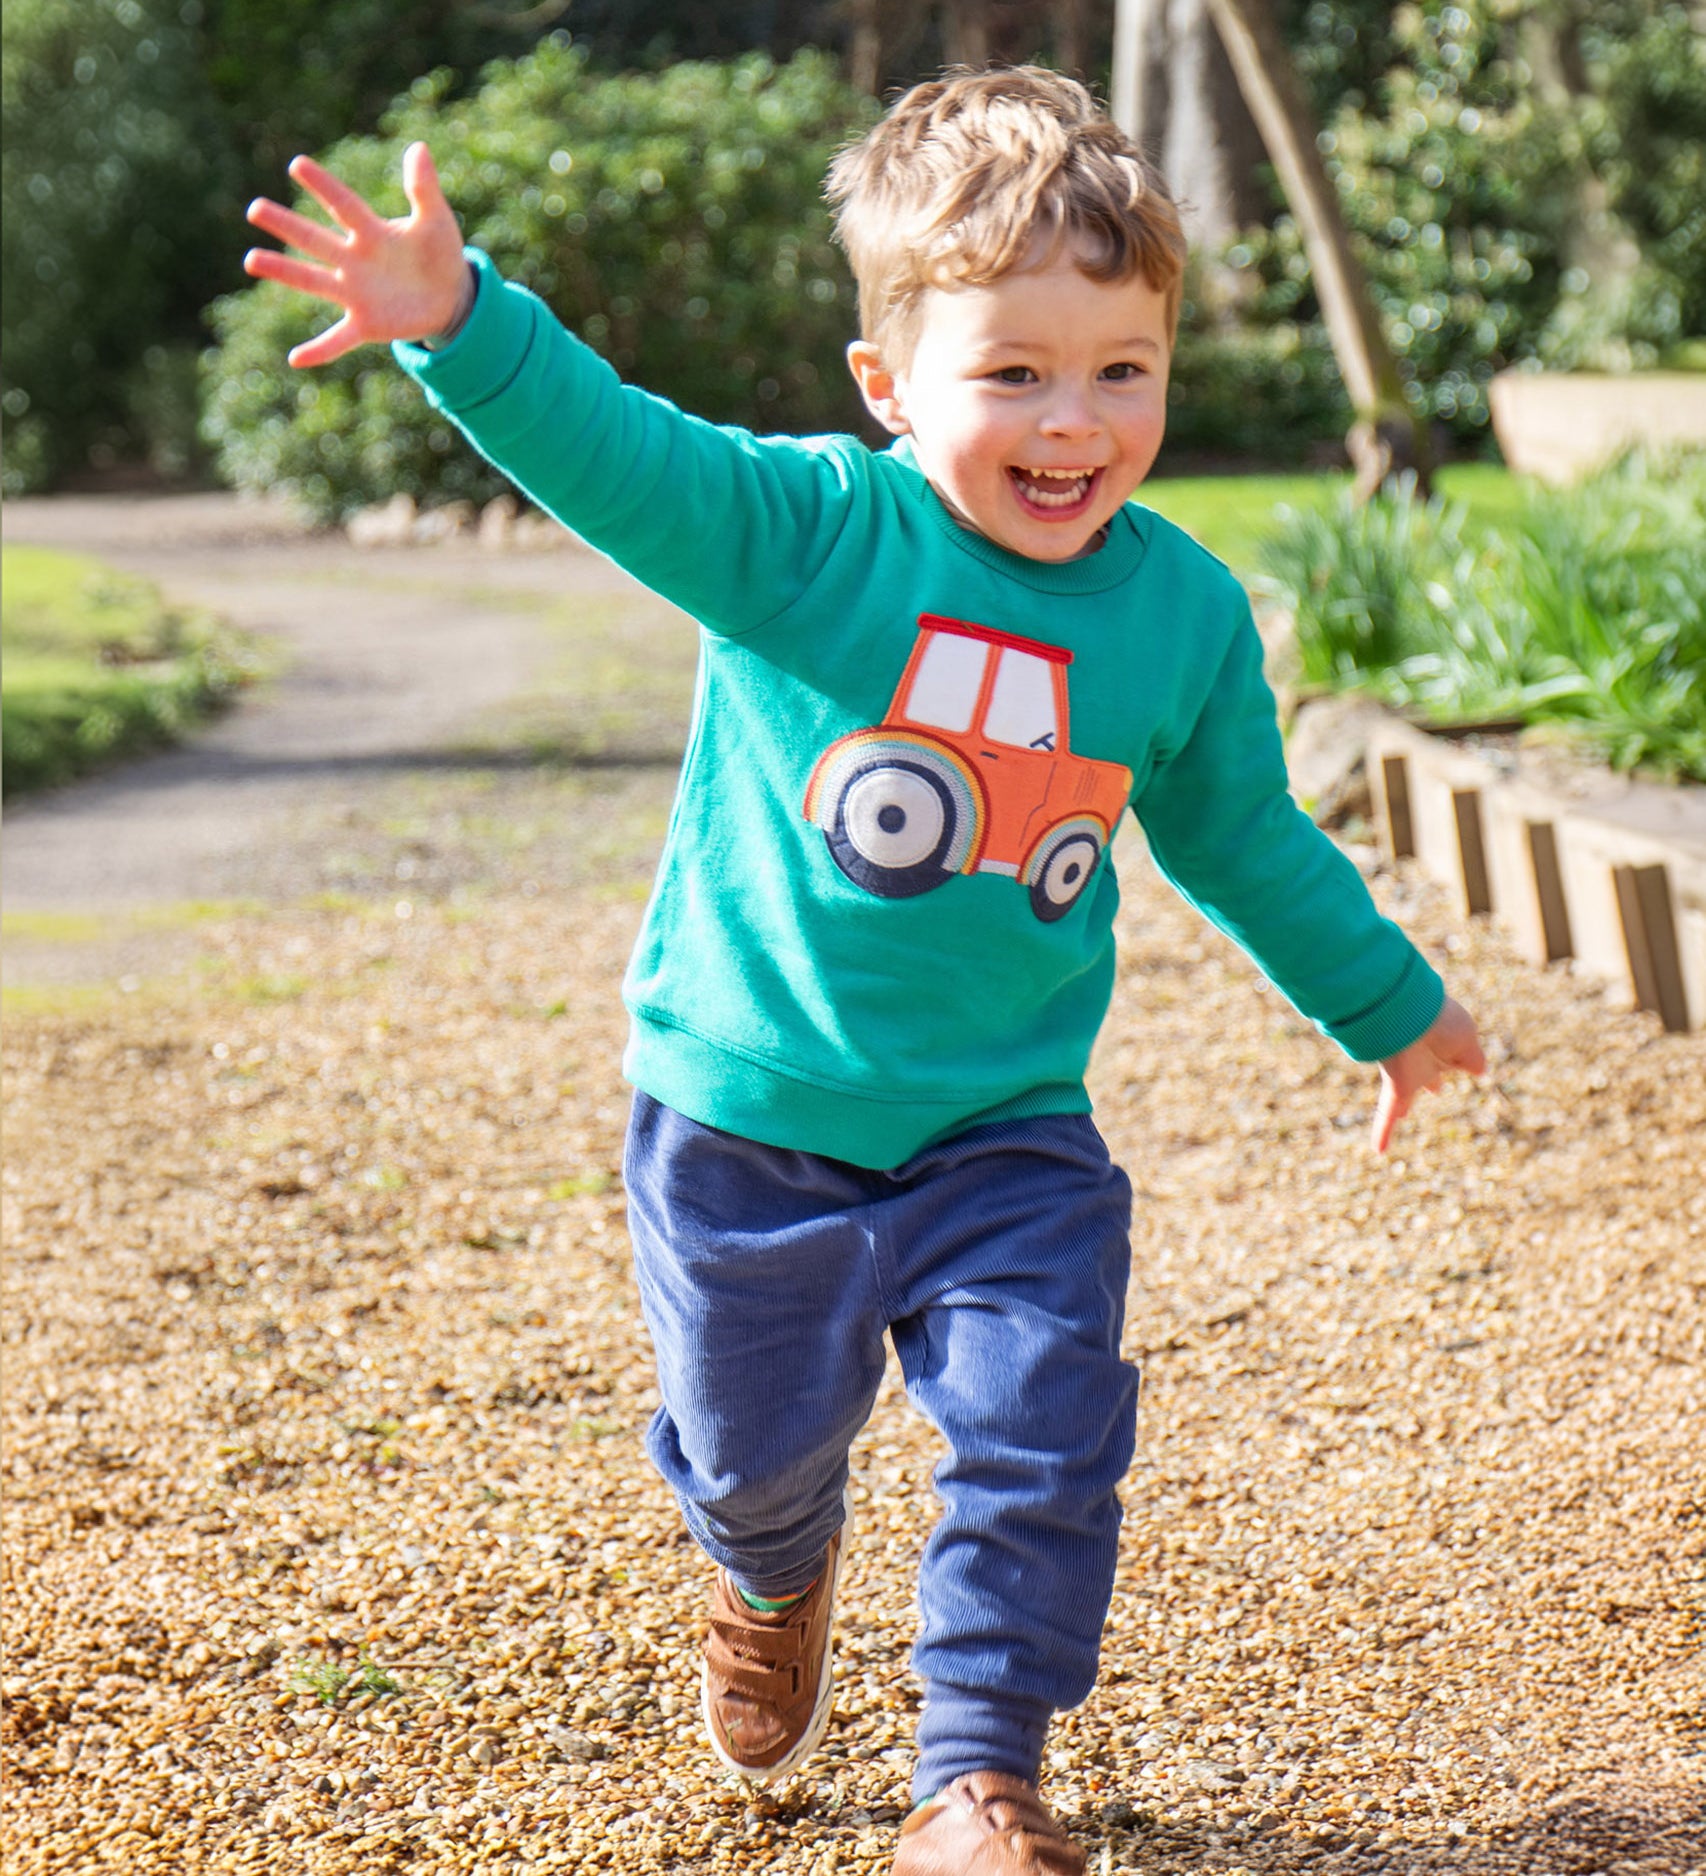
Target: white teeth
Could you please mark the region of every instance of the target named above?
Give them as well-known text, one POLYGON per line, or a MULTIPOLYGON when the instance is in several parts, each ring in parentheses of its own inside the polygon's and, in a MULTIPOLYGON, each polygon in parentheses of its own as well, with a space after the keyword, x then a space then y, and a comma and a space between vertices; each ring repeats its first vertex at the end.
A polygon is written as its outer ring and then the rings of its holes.
POLYGON ((1062 507, 1073 505, 1084 498, 1095 473, 1093 469, 1070 469, 1028 468, 1014 472, 1023 484, 1026 499, 1033 504, 1048 507, 1062 507), (1034 484, 1042 479, 1071 484, 1070 488, 1054 491, 1045 491, 1034 484))

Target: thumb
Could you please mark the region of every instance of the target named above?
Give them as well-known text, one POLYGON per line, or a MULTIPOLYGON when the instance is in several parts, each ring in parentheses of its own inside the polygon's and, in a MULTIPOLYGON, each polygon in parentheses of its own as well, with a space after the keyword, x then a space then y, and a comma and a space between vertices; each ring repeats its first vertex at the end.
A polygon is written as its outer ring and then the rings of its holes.
POLYGON ((421 220, 449 212, 430 150, 424 141, 416 141, 406 148, 403 159, 403 186, 415 220, 421 220))

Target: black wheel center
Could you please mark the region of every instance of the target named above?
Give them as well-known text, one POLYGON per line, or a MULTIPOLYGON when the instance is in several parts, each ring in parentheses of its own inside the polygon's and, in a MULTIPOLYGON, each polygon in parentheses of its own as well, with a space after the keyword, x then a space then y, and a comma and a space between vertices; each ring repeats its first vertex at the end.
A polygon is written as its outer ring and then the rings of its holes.
POLYGON ((882 807, 878 812, 877 821, 882 831, 892 835, 898 833, 905 827, 907 819, 905 810, 898 805, 892 803, 882 807))

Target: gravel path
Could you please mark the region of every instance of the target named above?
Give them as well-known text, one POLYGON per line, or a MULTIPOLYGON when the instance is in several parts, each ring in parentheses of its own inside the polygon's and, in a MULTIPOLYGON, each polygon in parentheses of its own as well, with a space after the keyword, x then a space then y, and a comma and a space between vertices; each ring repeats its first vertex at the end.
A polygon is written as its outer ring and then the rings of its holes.
MULTIPOLYGON (((562 670, 490 731, 493 750, 548 743, 551 764, 415 772, 380 817, 352 793, 354 887, 201 919, 186 969, 7 1023, 5 1867, 23 1873, 686 1872, 835 1876, 886 1868, 904 1800, 917 1693, 904 1665, 937 1443, 891 1381, 854 1453, 858 1519, 839 1624, 837 1718, 822 1755, 778 1798, 755 1803, 720 1779, 697 1735, 694 1645, 706 1578, 640 1445, 655 1398, 622 1227, 619 975, 665 815, 689 671, 675 620, 630 598, 577 613, 562 670)), ((1103 1872, 1431 1876, 1702 1876, 1706 1868, 1706 1047, 1587 995, 1565 972, 1535 973, 1406 868, 1374 883, 1485 1022, 1494 1076, 1431 1101, 1389 1165, 1366 1155, 1369 1075, 1342 1062, 1156 879, 1135 842, 1123 852, 1122 981, 1093 1074, 1100 1121, 1139 1189, 1127 1350, 1145 1366, 1145 1401, 1101 1686, 1051 1739, 1047 1791, 1103 1872)))

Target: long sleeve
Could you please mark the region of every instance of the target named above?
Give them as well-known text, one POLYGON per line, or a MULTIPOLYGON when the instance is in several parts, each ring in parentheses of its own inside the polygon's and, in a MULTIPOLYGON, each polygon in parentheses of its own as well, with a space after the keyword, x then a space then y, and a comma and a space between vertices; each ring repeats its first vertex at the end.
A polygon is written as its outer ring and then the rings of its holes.
POLYGON ((440 350, 399 343, 394 354, 440 409, 541 507, 714 631, 733 635, 752 629, 791 606, 813 581, 862 496, 856 465, 863 447, 850 439, 763 438, 688 416, 666 401, 621 383, 611 367, 571 334, 533 293, 502 280, 486 255, 469 250, 479 280, 473 310, 457 336, 440 350))
POLYGON ((1186 898, 1239 944, 1292 1003, 1358 1061, 1383 1060, 1416 1040, 1436 1018, 1445 996, 1439 977, 1397 926, 1379 915, 1354 865, 1291 799, 1271 692, 1262 674, 1262 644, 1245 611, 1186 743, 1159 765, 1134 806, 1159 868, 1186 898))

